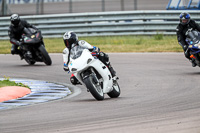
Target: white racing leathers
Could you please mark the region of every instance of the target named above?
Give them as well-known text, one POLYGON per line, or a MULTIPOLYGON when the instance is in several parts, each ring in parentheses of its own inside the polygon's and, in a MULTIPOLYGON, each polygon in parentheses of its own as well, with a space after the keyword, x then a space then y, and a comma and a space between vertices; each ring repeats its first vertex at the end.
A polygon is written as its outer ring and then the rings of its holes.
POLYGON ((72 44, 71 50, 69 54, 69 49, 67 48, 66 47, 63 51, 63 58, 64 66, 68 66, 68 63, 70 62, 68 62, 70 58, 75 59, 80 56, 81 52, 82 54, 83 49, 89 49, 91 51, 95 48, 97 47, 94 47, 87 42, 83 40, 79 40, 81 41, 78 41, 78 45, 74 44, 72 44))
POLYGON ((80 45, 72 45, 72 47, 70 52, 70 54, 68 49, 64 49, 63 54, 64 64, 68 65, 69 70, 78 80, 81 84, 86 86, 87 90, 91 93, 96 100, 103 100, 104 98, 104 94, 108 94, 111 98, 115 98, 119 96, 120 94, 120 88, 118 84, 116 79, 113 78, 107 66, 94 56, 92 56, 91 52, 93 48, 90 44, 84 41, 79 41, 78 44, 80 45))

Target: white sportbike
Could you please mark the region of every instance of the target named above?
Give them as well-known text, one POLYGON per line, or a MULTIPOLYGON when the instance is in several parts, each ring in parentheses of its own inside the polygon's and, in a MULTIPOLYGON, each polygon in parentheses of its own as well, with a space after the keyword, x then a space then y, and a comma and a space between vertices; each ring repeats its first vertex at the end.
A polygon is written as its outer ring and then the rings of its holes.
POLYGON ((103 100, 104 98, 104 94, 108 94, 108 96, 112 98, 116 98, 119 97, 120 93, 120 88, 117 81, 118 78, 114 79, 115 77, 113 79, 109 70, 104 63, 101 62, 97 57, 93 56, 92 56, 91 52, 87 49, 83 49, 79 55, 74 58, 70 58, 70 61, 68 66, 71 73, 73 73, 75 77, 79 80, 79 82, 87 87, 87 89, 93 96, 96 100, 103 100))

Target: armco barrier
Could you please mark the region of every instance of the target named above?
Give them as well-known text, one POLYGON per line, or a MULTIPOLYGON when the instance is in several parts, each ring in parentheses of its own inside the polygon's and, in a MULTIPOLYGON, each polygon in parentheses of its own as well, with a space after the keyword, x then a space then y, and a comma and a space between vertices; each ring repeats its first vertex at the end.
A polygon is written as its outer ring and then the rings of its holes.
MULTIPOLYGON (((44 37, 60 37, 67 31, 74 31, 80 36, 98 36, 121 35, 152 35, 156 34, 173 35, 175 34, 175 29, 179 22, 179 16, 182 11, 165 11, 131 11, 109 12, 82 13, 64 14, 43 15, 21 16, 21 18, 26 19, 30 23, 34 25, 41 30, 44 37)), ((0 17, 0 39, 8 39, 8 32, 7 32, 10 22, 10 17, 0 17)), ((191 18, 195 20, 199 23, 200 21, 200 11, 189 11, 191 18)))

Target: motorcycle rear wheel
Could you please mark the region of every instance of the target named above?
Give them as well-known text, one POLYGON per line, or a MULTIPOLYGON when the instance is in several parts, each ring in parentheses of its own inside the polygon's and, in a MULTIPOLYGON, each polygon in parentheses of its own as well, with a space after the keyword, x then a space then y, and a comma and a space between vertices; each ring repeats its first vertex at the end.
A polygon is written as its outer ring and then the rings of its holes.
POLYGON ((108 93, 108 96, 111 98, 115 98, 119 97, 119 96, 121 92, 119 85, 117 81, 114 81, 113 86, 113 90, 112 91, 108 93))
POLYGON ((102 85, 99 85, 95 83, 92 75, 89 75, 88 77, 84 79, 84 82, 86 86, 89 90, 90 92, 96 100, 103 100, 104 99, 104 95, 103 90, 101 86, 102 85))
POLYGON ((44 60, 44 63, 47 65, 51 65, 52 63, 51 59, 48 53, 43 45, 42 45, 38 48, 41 53, 44 60))

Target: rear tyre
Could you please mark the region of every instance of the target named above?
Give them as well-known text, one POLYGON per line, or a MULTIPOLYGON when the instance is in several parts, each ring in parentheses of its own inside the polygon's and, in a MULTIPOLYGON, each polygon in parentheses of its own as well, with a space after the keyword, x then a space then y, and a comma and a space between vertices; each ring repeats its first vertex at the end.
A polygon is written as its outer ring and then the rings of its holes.
POLYGON ((43 59, 44 63, 47 65, 51 65, 52 63, 51 59, 48 53, 43 45, 42 44, 39 48, 40 53, 41 52, 43 59))
POLYGON ((112 98, 116 98, 119 97, 119 96, 121 92, 120 88, 117 81, 114 81, 113 85, 113 89, 109 94, 108 92, 108 96, 112 98))
POLYGON ((88 77, 84 79, 84 82, 86 86, 89 90, 90 92, 96 100, 103 100, 104 99, 104 95, 103 90, 100 84, 98 84, 95 82, 95 78, 94 80, 92 75, 89 75, 88 77))

